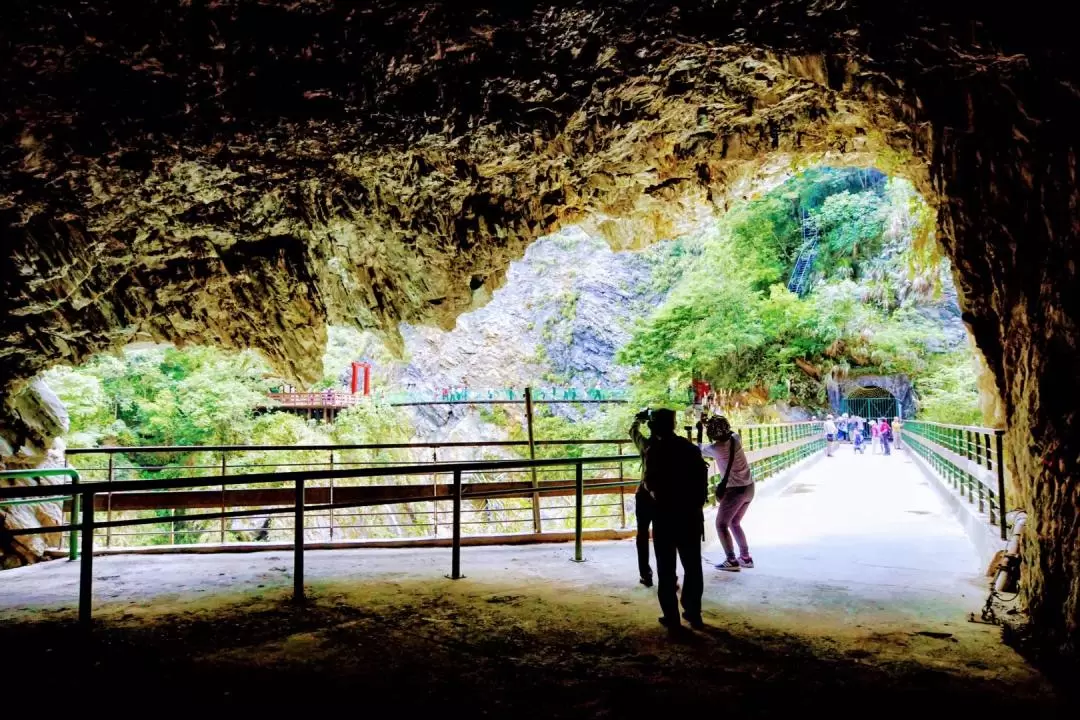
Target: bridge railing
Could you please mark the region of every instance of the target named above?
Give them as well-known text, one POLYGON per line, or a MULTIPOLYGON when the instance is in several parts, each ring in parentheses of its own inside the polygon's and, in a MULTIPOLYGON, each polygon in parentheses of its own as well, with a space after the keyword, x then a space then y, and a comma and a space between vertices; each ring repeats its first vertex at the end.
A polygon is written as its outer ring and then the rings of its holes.
MULTIPOLYGON (((289 540, 289 528, 267 513, 231 521, 224 515, 229 509, 270 506, 286 497, 293 473, 319 469, 383 468, 424 464, 432 469, 427 476, 385 474, 377 487, 361 476, 324 479, 308 490, 330 503, 350 497, 366 503, 343 511, 333 508, 313 515, 308 540, 329 544, 373 541, 418 542, 447 537, 452 532, 449 507, 435 498, 440 490, 438 471, 446 462, 527 458, 528 441, 492 441, 329 445, 251 445, 113 447, 68 449, 68 459, 88 482, 105 482, 109 491, 97 495, 95 511, 105 516, 98 544, 107 549, 132 549, 165 546, 234 546, 289 540), (143 489, 139 482, 159 478, 190 478, 195 481, 187 488, 166 493, 143 489), (280 487, 245 488, 236 480, 252 473, 280 473, 280 487), (151 526, 123 527, 110 525, 111 520, 157 518, 151 526), (189 511, 220 509, 216 522, 194 520, 189 511), (428 494, 427 503, 405 503, 395 498, 412 491, 428 494)), ((568 493, 551 492, 471 503, 463 511, 467 535, 525 535, 567 531, 575 520, 568 493)), ((746 426, 740 429, 755 479, 762 480, 785 469, 823 448, 821 422, 746 426)), ((590 530, 616 531, 627 528, 633 518, 633 490, 640 477, 640 463, 635 458, 586 468, 587 481, 627 481, 615 489, 588 488, 586 524, 590 530)), ((470 480, 477 485, 539 487, 547 483, 565 481, 566 469, 555 467, 511 469, 499 468, 471 473, 470 480)), ((634 451, 630 439, 535 440, 536 457, 581 456, 592 450, 634 451)))
MULTIPOLYGON (((103 484, 94 501, 98 547, 114 551, 244 549, 268 548, 292 537, 286 518, 256 510, 292 501, 291 480, 302 471, 384 469, 375 485, 370 475, 330 475, 311 483, 305 491, 329 507, 308 514, 308 542, 320 546, 429 544, 451 536, 453 521, 441 476, 448 461, 521 460, 529 447, 527 441, 496 441, 483 443, 449 442, 435 443, 286 446, 166 446, 69 449, 68 460, 78 468, 18 471, 13 477, 63 475, 103 484), (158 479, 187 480, 187 484, 163 491, 146 484, 158 479), (244 480, 254 474, 279 478, 253 489, 244 480), (428 475, 392 472, 402 467, 427 466, 428 475), (245 515, 230 517, 229 510, 245 509, 245 515), (341 509, 336 504, 348 501, 355 504, 341 509)), ((461 524, 467 537, 499 535, 523 541, 568 531, 577 520, 569 492, 549 489, 567 481, 567 467, 498 467, 470 472, 468 491, 515 490, 519 493, 466 504, 461 524)), ((590 439, 586 440, 536 440, 537 456, 583 457, 591 448, 615 450, 621 461, 586 466, 585 527, 591 531, 617 533, 632 525, 634 490, 640 479, 640 465, 629 439, 590 439)), ((755 478, 758 482, 799 462, 824 447, 819 422, 778 425, 756 425, 739 428, 755 478)), ((0 499, 0 505, 36 502, 60 502, 74 525, 79 502, 56 485, 52 498, 0 499)), ((76 535, 51 533, 46 538, 58 538, 54 553, 76 553, 76 535)))
MULTIPOLYGON (((280 473, 284 485, 297 472, 319 469, 379 468, 422 464, 433 468, 428 478, 391 474, 381 477, 379 488, 363 477, 327 478, 309 491, 326 496, 329 502, 347 497, 370 500, 391 498, 406 486, 428 494, 431 502, 380 506, 375 503, 317 514, 309 538, 319 542, 334 543, 364 540, 421 540, 448 536, 451 531, 448 504, 437 501, 438 469, 450 461, 508 460, 528 457, 528 441, 492 441, 364 444, 165 446, 68 449, 68 458, 89 481, 106 481, 112 490, 98 498, 98 508, 110 522, 114 517, 158 517, 158 525, 122 530, 107 530, 99 541, 105 548, 135 548, 156 545, 231 545, 288 540, 288 529, 269 516, 255 516, 229 523, 222 516, 215 525, 192 521, 187 511, 265 506, 280 498, 282 488, 265 487, 253 492, 242 488, 235 480, 254 473, 280 473), (137 483, 148 478, 200 478, 191 488, 167 493, 133 491, 137 483)), ((466 506, 464 524, 473 534, 538 533, 568 529, 573 520, 565 492, 525 498, 504 498, 466 506)), ((589 490, 587 524, 592 529, 627 527, 627 492, 622 488, 599 493, 589 490)), ((524 482, 528 487, 562 479, 566 469, 554 468, 507 469, 502 467, 471 474, 475 484, 524 482)), ((583 456, 591 449, 622 451, 633 447, 629 440, 536 440, 536 457, 583 456)), ((636 464, 623 462, 588 467, 588 480, 635 478, 636 464)))
POLYGON ((977 504, 979 512, 985 512, 990 523, 999 527, 1002 540, 1007 539, 1008 530, 1006 492, 1006 468, 1003 445, 1004 430, 984 427, 956 425, 910 420, 902 422, 903 441, 925 461, 927 465, 973 505, 977 504))
MULTIPOLYGON (((250 494, 249 498, 235 497, 230 506, 259 505, 253 509, 220 509, 187 515, 184 521, 280 516, 290 517, 293 555, 294 599, 304 599, 304 555, 313 521, 320 513, 376 506, 450 503, 451 537, 440 543, 451 547, 451 578, 461 578, 460 554, 463 538, 465 503, 543 496, 572 497, 574 560, 582 561, 587 495, 622 492, 637 485, 636 478, 603 476, 602 468, 638 463, 637 455, 618 455, 432 463, 255 473, 230 477, 230 483, 239 486, 235 492, 250 494), (529 480, 466 483, 464 479, 494 472, 525 472, 561 469, 565 476, 538 484, 529 480), (397 478, 434 478, 430 484, 344 486, 336 497, 323 483, 336 481, 397 478)), ((139 498, 157 508, 170 502, 170 494, 195 492, 207 482, 204 477, 174 477, 121 482, 85 481, 75 469, 0 472, 0 480, 64 474, 71 478, 71 484, 0 487, 0 505, 16 502, 55 502, 58 497, 72 497, 68 525, 0 531, 8 538, 78 532, 81 546, 80 561, 79 619, 89 624, 92 605, 93 557, 102 534, 117 528, 146 526, 161 522, 161 517, 100 518, 104 498, 139 498)), ((791 465, 804 449, 821 443, 810 428, 791 428, 764 433, 761 440, 764 446, 752 448, 755 464, 777 457, 791 465)), ((573 445, 587 444, 582 441, 558 441, 573 445)), ((600 445, 624 441, 591 441, 600 445)), ((117 452, 132 448, 97 449, 117 452)))
POLYGON ((755 480, 760 481, 778 473, 820 451, 824 450, 825 444, 823 423, 816 421, 794 423, 745 425, 734 429, 740 436, 755 480))

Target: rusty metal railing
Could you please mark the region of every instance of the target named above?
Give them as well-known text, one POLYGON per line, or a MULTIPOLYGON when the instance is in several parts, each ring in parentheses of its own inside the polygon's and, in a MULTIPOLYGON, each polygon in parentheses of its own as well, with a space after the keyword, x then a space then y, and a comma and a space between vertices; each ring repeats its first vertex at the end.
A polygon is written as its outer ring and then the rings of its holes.
MULTIPOLYGON (((96 511, 105 513, 107 522, 121 517, 158 517, 158 525, 149 528, 105 530, 99 541, 106 548, 134 548, 165 545, 239 544, 287 539, 287 528, 279 518, 255 517, 229 523, 222 517, 214 530, 183 514, 192 509, 252 507, 268 494, 237 492, 235 478, 251 473, 276 472, 286 475, 306 470, 383 467, 422 462, 435 469, 460 452, 478 452, 493 460, 490 454, 525 453, 528 441, 490 441, 291 446, 163 446, 72 449, 67 454, 88 481, 106 481, 113 489, 97 499, 96 511), (189 477, 202 479, 193 489, 174 493, 126 492, 132 484, 148 477, 189 477), (186 455, 185 463, 176 463, 174 455, 186 455), (91 459, 103 456, 108 460, 93 464, 91 459), (160 465, 152 464, 155 456, 163 459, 160 465), (132 463, 132 456, 144 462, 132 463)), ((419 540, 449 535, 449 505, 433 500, 422 506, 363 507, 349 513, 332 509, 318 518, 318 525, 309 529, 321 542, 339 543, 366 539, 411 538, 419 540)), ((556 494, 534 499, 503 499, 463 510, 469 534, 542 532, 569 527, 565 499, 556 494), (534 510, 539 523, 529 523, 534 510)), ((620 489, 604 499, 590 497, 588 525, 627 527, 626 489, 620 489)), ((582 454, 588 447, 611 447, 621 454, 630 440, 542 440, 535 443, 541 452, 554 450, 563 455, 582 454)), ((499 470, 474 474, 476 482, 499 482, 536 472, 542 481, 556 479, 557 469, 499 470)), ((328 501, 362 492, 355 486, 363 480, 327 480, 308 491, 327 494, 328 501)), ((617 465, 589 468, 587 480, 603 475, 635 480, 635 466, 617 465)), ((407 482, 434 497, 436 483, 433 473, 426 485, 416 485, 417 478, 390 478, 390 482, 407 482)))

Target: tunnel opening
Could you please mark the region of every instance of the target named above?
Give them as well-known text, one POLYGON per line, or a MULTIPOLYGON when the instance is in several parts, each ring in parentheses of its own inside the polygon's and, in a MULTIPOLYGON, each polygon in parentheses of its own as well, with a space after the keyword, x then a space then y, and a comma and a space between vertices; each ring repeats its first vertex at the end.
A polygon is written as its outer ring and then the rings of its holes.
POLYGON ((890 391, 874 386, 855 388, 846 395, 845 394, 842 412, 867 419, 902 417, 902 409, 898 400, 890 391))
POLYGON ((441 5, 427 13, 395 2, 354 16, 329 4, 265 6, 253 2, 208 8, 152 3, 133 21, 139 32, 99 23, 103 0, 72 12, 9 2, 3 9, 8 71, 3 77, 1 213, 5 235, 4 317, 2 454, 11 465, 37 464, 65 423, 47 391, 31 381, 42 370, 141 338, 259 349, 284 374, 313 383, 328 321, 378 329, 399 347, 401 321, 451 326, 455 317, 503 281, 508 264, 537 236, 585 219, 615 248, 639 247, 676 234, 689 216, 729 204, 766 165, 804 157, 891 158, 935 207, 935 225, 953 265, 963 311, 1001 396, 1007 461, 1032 519, 1025 528, 1023 591, 1039 643, 1057 653, 1076 654, 1080 595, 1075 407, 1080 401, 1076 372, 1076 186, 1072 181, 1077 107, 1074 53, 1051 15, 913 3, 823 9, 807 22, 802 4, 731 3, 720 9, 625 3, 604 14, 589 3, 553 9, 479 4, 466 13, 441 5), (278 62, 267 64, 255 41, 269 27, 281 32, 278 62), (197 39, 198 53, 168 51, 179 34, 197 39))
MULTIPOLYGON (((459 315, 452 330, 402 324, 400 358, 377 335, 330 325, 319 379, 298 388, 251 352, 238 355, 206 347, 147 347, 96 357, 81 367, 53 367, 43 377, 70 409, 69 460, 87 479, 123 483, 164 478, 204 478, 165 501, 134 489, 105 496, 97 512, 103 521, 156 520, 138 528, 113 528, 96 539, 100 567, 132 553, 126 587, 164 610, 170 607, 158 590, 183 594, 211 591, 199 578, 229 576, 242 592, 248 582, 221 550, 255 552, 255 567, 291 547, 295 530, 291 517, 202 518, 210 509, 234 510, 286 499, 287 471, 529 456, 495 444, 509 441, 566 441, 538 448, 537 457, 593 455, 587 440, 624 441, 631 417, 642 404, 664 404, 690 410, 683 382, 693 374, 708 378, 715 410, 731 417, 749 451, 764 497, 746 520, 757 565, 745 589, 708 611, 758 614, 745 591, 789 613, 808 612, 831 631, 856 632, 843 617, 856 605, 864 629, 954 634, 940 625, 962 616, 961 605, 940 601, 970 593, 979 558, 911 468, 875 456, 860 464, 846 449, 828 466, 810 467, 820 439, 801 434, 828 410, 831 377, 866 382, 866 372, 903 369, 921 381, 911 358, 970 354, 947 268, 936 259, 920 260, 917 236, 929 211, 910 183, 869 168, 833 163, 760 175, 726 212, 647 248, 613 250, 595 218, 533 242, 483 305, 459 315), (635 344, 680 353, 680 343, 656 344, 649 334, 663 316, 685 317, 684 299, 705 312, 678 332, 687 339, 768 330, 767 342, 748 339, 722 354, 715 348, 671 362, 644 357, 616 363, 621 350, 635 344), (333 418, 262 402, 294 392, 309 401, 347 395, 353 361, 373 364, 374 390, 333 418), (813 259, 806 288, 793 289, 787 284, 804 251, 807 219, 819 224, 820 253, 813 259), (258 498, 242 498, 244 474, 283 471, 280 481, 258 498), (172 561, 172 581, 143 585, 158 553, 172 561), (698 327, 718 316, 717 298, 740 311, 732 325, 698 327), (186 444, 187 448, 106 452, 100 446, 186 444), (523 420, 525 386, 536 403, 532 427, 523 420), (470 450, 436 446, 452 442, 493 441, 470 450), (363 451, 346 446, 357 442, 401 445, 363 451), (741 375, 711 374, 742 362, 741 375), (921 612, 917 630, 901 617, 921 612), (660 382, 637 376, 639 362, 660 382), (623 401, 612 405, 585 404, 604 397, 623 401), (772 487, 791 468, 792 484, 772 487), (947 324, 953 339, 933 335, 947 324), (831 590, 810 599, 810 586, 831 590), (895 591, 898 574, 909 588, 895 591), (197 552, 200 565, 184 564, 197 552)), ((537 503, 517 498, 463 501, 461 532, 470 542, 461 559, 469 577, 483 577, 510 562, 526 562, 552 586, 567 582, 564 564, 516 545, 495 552, 478 543, 573 540, 574 498, 569 494, 537 503)), ((453 506, 445 502, 311 511, 303 531, 306 548, 373 553, 372 544, 409 548, 418 566, 401 561, 400 571, 415 572, 446 557, 430 547, 454 535, 453 506)), ((584 565, 595 578, 584 596, 620 583, 611 573, 634 578, 630 543, 605 544, 634 534, 638 508, 633 486, 583 497, 584 565)), ((340 480, 313 484, 311 501, 385 492, 386 488, 340 480)), ((466 476, 467 492, 483 492, 482 481, 521 482, 522 475, 505 472, 489 478, 466 476)), ((719 565, 724 551, 710 528, 704 558, 719 565)), ((966 651, 986 653, 985 635, 963 634, 966 651)), ((718 579, 710 576, 706 598, 712 604, 722 595, 718 579)), ((614 472, 584 471, 584 480, 615 480, 614 472)), ((620 463, 619 478, 640 478, 639 468, 620 463)), ((61 535, 55 554, 67 554, 71 541, 61 535)), ((565 470, 540 479, 572 479, 565 470)), ((438 492, 438 481, 422 485, 427 494, 438 492)), ((306 561, 309 568, 321 566, 317 552, 306 561)), ((394 482, 419 487, 408 477, 394 482)))

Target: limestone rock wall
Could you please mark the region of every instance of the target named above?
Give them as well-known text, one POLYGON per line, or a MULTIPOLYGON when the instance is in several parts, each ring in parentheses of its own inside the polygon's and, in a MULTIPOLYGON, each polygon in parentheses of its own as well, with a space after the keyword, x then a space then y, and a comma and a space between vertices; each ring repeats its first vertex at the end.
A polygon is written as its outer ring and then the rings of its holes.
MULTIPOLYGON (((408 325, 402 327, 406 359, 396 373, 396 384, 412 390, 437 391, 441 388, 466 386, 475 389, 521 388, 522 379, 549 379, 548 385, 563 387, 571 384, 583 390, 599 385, 604 388, 625 387, 630 370, 613 364, 616 351, 629 340, 633 324, 665 298, 667 289, 655 285, 652 262, 655 253, 614 252, 600 240, 573 226, 530 245, 523 258, 510 266, 506 282, 483 307, 460 316, 452 331, 408 325)), ((418 434, 445 441, 448 426, 454 427, 476 408, 415 407, 418 434)), ((551 405, 553 413, 573 416, 589 410, 565 405, 551 405)), ((505 406, 516 416, 516 408, 505 406)))
MULTIPOLYGON (((13 567, 43 559, 48 548, 57 547, 60 537, 54 533, 14 537, 5 535, 3 530, 24 530, 63 524, 63 513, 59 502, 0 506, 0 568, 13 567)), ((65 433, 69 426, 69 416, 61 401, 41 379, 30 382, 26 389, 11 401, 20 423, 36 437, 55 438, 65 433)), ((24 447, 12 447, 0 436, 0 469, 22 469, 28 467, 52 468, 65 466, 62 440, 54 440, 54 447, 43 457, 24 447)), ((68 482, 66 478, 41 477, 29 480, 2 480, 0 484, 57 484, 68 482)))
POLYGON ((393 338, 399 322, 449 324, 479 289, 492 290, 529 241, 563 224, 588 218, 616 247, 631 246, 670 236, 688 211, 740 191, 764 164, 835 156, 906 173, 939 207, 940 236, 954 262, 963 310, 1004 397, 1013 467, 1031 511, 1026 573, 1031 614, 1046 645, 1072 652, 1080 645, 1080 379, 1076 161, 1080 111, 1080 61, 1060 10, 1036 0, 1019 9, 987 3, 916 0, 741 0, 694 3, 623 1, 374 3, 126 0, 89 0, 76 6, 9 0, 0 6, 0 222, 4 271, 0 286, 0 434, 11 448, 43 448, 49 438, 24 417, 19 394, 42 368, 141 338, 260 348, 281 370, 312 377, 328 320, 377 329, 393 338))

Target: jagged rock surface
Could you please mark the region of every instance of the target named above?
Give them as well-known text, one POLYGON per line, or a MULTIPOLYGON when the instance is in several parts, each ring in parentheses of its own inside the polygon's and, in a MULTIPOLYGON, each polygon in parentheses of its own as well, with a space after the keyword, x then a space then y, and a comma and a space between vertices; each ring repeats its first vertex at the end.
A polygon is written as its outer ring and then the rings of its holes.
POLYGON ((14 449, 48 442, 20 413, 15 397, 41 368, 143 337, 259 348, 282 369, 312 377, 329 319, 393 332, 399 321, 450 323, 481 287, 498 287, 508 264, 535 237, 587 216, 618 247, 670 236, 678 218, 704 202, 719 203, 763 162, 831 153, 899 168, 939 207, 939 235, 953 260, 964 313, 1004 396, 1012 465, 1032 514, 1025 553, 1026 590, 1037 632, 1050 645, 1068 653, 1080 646, 1080 389, 1076 157, 1080 119, 1080 71, 1070 25, 1037 1, 1019 9, 975 2, 739 0, 681 7, 665 2, 468 3, 192 2, 94 0, 75 6, 9 0, 0 6, 0 221, 4 236, 1 434, 14 449))
MULTIPOLYGON (((576 227, 540 240, 529 247, 523 259, 510 265, 506 282, 483 307, 461 316, 452 332, 417 326, 404 326, 402 330, 408 363, 400 372, 397 382, 409 389, 428 391, 463 386, 479 390, 522 387, 523 379, 541 385, 616 388, 625 386, 629 369, 613 364, 616 351, 629 340, 632 326, 663 298, 665 289, 654 287, 651 261, 657 253, 613 252, 602 240, 588 235, 576 227)), ((468 411, 449 412, 442 406, 417 409, 421 434, 457 421, 468 411)), ((552 410, 561 414, 580 412, 568 406, 553 405, 552 410)))
MULTIPOLYGON (((14 536, 6 535, 3 531, 41 528, 64 524, 63 508, 59 503, 35 503, 0 507, 0 569, 15 567, 38 561, 44 557, 48 549, 60 546, 60 535, 55 533, 14 536)), ((59 439, 36 466, 44 468, 56 468, 65 466, 63 441, 59 439)), ((39 477, 30 482, 41 485, 59 485, 68 481, 63 477, 39 477)), ((0 481, 0 486, 6 486, 11 480, 0 481)))

